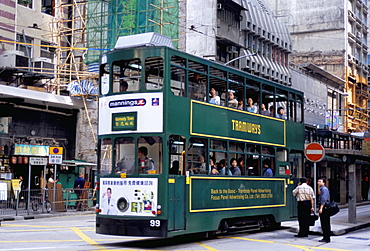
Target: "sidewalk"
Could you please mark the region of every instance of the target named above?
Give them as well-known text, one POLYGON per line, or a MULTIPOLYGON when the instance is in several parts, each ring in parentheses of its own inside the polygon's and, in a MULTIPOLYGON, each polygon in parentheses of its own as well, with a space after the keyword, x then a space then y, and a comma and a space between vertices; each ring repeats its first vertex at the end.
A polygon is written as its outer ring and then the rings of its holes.
MULTIPOLYGON (((331 217, 331 229, 334 235, 342 235, 347 233, 353 231, 370 226, 370 201, 367 202, 357 203, 356 210, 356 223, 348 223, 348 210, 347 205, 338 206, 340 207, 339 213, 331 217)), ((291 232, 298 233, 299 228, 298 221, 288 221, 282 223, 282 227, 289 227, 291 232)), ((315 226, 310 226, 310 234, 322 234, 320 223, 320 219, 315 222, 315 226)))
POLYGON ((52 211, 49 213, 32 213, 29 215, 21 215, 17 216, 13 215, 0 215, 0 227, 2 221, 24 220, 35 219, 44 218, 55 217, 70 216, 79 215, 94 214, 95 212, 95 207, 88 209, 84 211, 76 211, 76 209, 68 209, 67 211, 63 212, 52 211))

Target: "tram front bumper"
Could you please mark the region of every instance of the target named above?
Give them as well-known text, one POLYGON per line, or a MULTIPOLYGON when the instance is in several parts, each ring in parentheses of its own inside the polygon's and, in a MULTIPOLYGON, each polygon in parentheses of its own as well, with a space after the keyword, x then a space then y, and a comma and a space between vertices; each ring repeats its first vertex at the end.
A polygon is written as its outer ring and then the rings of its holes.
POLYGON ((133 219, 111 218, 105 218, 97 216, 96 219, 96 233, 101 234, 113 235, 130 236, 156 237, 167 237, 167 229, 168 224, 167 220, 159 220, 150 218, 146 219, 133 219))

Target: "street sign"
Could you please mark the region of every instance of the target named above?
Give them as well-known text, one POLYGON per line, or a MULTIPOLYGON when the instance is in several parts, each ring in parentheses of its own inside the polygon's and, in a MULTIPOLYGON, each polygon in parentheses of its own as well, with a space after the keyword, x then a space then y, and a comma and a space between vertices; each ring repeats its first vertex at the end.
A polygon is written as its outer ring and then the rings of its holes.
POLYGON ((50 154, 49 157, 49 164, 62 164, 63 160, 63 155, 57 154, 50 154))
POLYGON ((56 154, 60 155, 63 154, 63 147, 49 147, 49 154, 56 154))
POLYGON ((325 155, 325 150, 323 146, 321 144, 317 143, 314 142, 307 145, 305 149, 305 155, 308 160, 312 162, 317 162, 322 160, 325 155))
POLYGON ((29 163, 32 165, 47 165, 47 158, 35 157, 30 157, 29 159, 29 163))

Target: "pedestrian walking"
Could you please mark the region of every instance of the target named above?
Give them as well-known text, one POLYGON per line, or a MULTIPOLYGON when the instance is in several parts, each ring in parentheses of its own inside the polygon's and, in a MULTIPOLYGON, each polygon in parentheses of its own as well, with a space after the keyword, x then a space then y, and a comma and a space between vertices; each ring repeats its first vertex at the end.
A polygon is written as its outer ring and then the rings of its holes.
POLYGON ((314 192, 312 188, 307 184, 307 180, 305 177, 301 177, 303 178, 300 178, 300 182, 297 187, 293 190, 293 194, 296 198, 298 202, 298 213, 299 231, 297 235, 293 235, 296 237, 308 237, 309 229, 309 221, 310 215, 314 210, 314 192))
POLYGON ((76 206, 76 210, 80 211, 82 210, 81 207, 83 202, 82 200, 83 190, 85 183, 84 174, 82 173, 80 173, 79 177, 76 178, 74 184, 74 190, 77 196, 76 206))
POLYGON ((328 203, 330 203, 330 193, 328 189, 325 185, 326 185, 326 179, 324 178, 320 178, 317 183, 320 190, 319 205, 319 213, 321 226, 323 233, 323 239, 320 240, 320 242, 324 242, 328 243, 331 241, 330 238, 331 233, 330 216, 329 208, 327 206, 328 203))

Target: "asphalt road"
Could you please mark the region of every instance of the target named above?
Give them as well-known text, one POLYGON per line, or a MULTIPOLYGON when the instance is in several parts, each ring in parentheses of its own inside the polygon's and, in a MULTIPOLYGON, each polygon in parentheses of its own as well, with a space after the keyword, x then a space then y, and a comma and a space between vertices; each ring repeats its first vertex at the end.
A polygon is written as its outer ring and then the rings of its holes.
POLYGON ((332 243, 323 243, 317 242, 323 237, 316 235, 312 235, 307 238, 297 238, 293 237, 294 233, 285 228, 273 231, 262 231, 224 235, 220 235, 212 239, 205 239, 195 235, 164 239, 160 239, 136 237, 127 237, 100 235, 95 233, 95 218, 93 214, 88 215, 72 216, 27 220, 2 222, 0 229, 0 251, 21 250, 180 250, 184 251, 193 250, 209 250, 213 251, 224 250, 251 250, 256 251, 265 250, 284 251, 311 250, 357 250, 370 250, 370 228, 364 229, 339 236, 332 236, 332 243))

